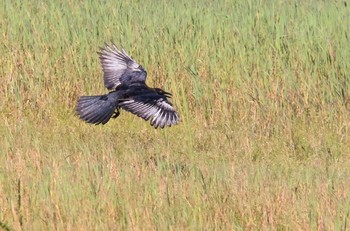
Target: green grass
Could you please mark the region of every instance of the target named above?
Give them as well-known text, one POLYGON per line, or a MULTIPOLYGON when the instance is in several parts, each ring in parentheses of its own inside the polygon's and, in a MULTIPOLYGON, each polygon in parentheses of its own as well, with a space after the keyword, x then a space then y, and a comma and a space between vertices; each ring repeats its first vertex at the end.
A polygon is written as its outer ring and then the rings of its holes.
POLYGON ((216 1, 116 1, 57 2, 3 1, 0 5, 0 136, 0 229, 9 230, 348 230, 350 226, 350 58, 349 46, 350 26, 350 5, 344 1, 284 1, 280 0, 216 1), (101 69, 96 51, 109 40, 122 45, 148 72, 147 84, 163 88, 173 93, 173 101, 183 121, 180 125, 162 130, 154 130, 149 124, 126 112, 104 126, 93 126, 84 123, 75 116, 74 107, 79 96, 104 93, 101 69))

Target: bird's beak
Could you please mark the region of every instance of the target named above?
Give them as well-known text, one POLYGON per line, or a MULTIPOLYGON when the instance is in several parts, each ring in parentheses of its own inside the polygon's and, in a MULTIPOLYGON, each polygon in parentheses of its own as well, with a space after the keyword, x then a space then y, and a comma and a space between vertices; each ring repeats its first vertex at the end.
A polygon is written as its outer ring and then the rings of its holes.
POLYGON ((172 94, 168 92, 165 92, 164 90, 164 95, 167 97, 171 98, 172 96, 172 94))

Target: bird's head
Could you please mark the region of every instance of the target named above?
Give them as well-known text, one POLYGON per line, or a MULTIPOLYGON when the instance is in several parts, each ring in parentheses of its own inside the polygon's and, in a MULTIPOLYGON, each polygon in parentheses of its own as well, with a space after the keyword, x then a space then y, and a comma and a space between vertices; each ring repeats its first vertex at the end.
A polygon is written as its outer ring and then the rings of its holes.
POLYGON ((159 88, 154 88, 154 89, 158 94, 163 95, 170 98, 172 95, 172 94, 163 90, 159 88))

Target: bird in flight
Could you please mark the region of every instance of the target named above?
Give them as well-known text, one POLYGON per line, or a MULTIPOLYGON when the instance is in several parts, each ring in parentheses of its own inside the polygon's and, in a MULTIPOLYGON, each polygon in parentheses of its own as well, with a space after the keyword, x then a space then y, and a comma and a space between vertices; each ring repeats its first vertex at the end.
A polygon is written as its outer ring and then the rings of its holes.
POLYGON ((172 96, 170 93, 158 88, 150 88, 145 84, 147 73, 144 68, 140 65, 130 56, 126 53, 124 49, 119 50, 114 44, 110 45, 106 44, 98 53, 103 71, 103 78, 105 87, 110 91, 109 94, 92 96, 81 96, 78 101, 76 108, 76 112, 80 118, 88 123, 95 124, 106 124, 112 118, 117 118, 120 114, 119 109, 122 109, 140 117, 146 121, 150 120, 150 124, 155 128, 174 125, 180 122, 180 117, 168 99, 172 96))

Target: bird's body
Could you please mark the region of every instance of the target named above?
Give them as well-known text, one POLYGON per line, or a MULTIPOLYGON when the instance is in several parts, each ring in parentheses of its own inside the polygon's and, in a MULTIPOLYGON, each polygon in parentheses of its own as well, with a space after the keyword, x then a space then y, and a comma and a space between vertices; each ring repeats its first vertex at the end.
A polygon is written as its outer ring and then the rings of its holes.
POLYGON ((180 119, 177 113, 168 99, 171 94, 158 88, 150 88, 145 83, 147 72, 138 64, 123 50, 119 51, 115 45, 110 46, 106 45, 99 53, 104 75, 104 81, 106 88, 111 91, 106 95, 88 96, 83 96, 79 98, 76 110, 80 118, 89 123, 96 124, 105 124, 112 118, 118 117, 120 108, 132 113, 142 118, 147 121, 151 118, 151 124, 154 128, 169 126, 179 123, 180 119))

